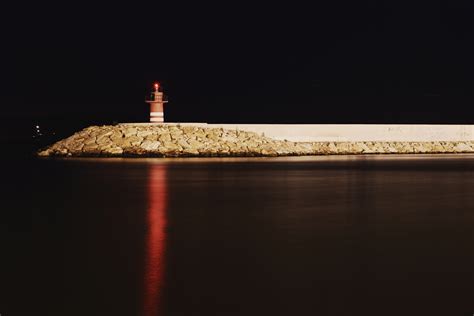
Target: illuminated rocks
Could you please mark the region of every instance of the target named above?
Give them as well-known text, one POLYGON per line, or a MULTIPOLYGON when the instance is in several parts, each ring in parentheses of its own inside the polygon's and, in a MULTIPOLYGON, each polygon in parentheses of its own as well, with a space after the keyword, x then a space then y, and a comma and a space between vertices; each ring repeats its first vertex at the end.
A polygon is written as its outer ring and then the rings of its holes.
POLYGON ((156 141, 145 139, 140 145, 141 148, 148 151, 154 151, 158 150, 161 144, 159 141, 156 141))
POLYGON ((193 126, 167 125, 124 124, 113 126, 91 126, 38 152, 38 156, 77 156, 136 157, 145 156, 168 157, 175 157, 242 156, 269 156, 322 155, 351 154, 400 154, 423 153, 474 153, 474 141, 444 142, 302 142, 294 142, 283 140, 275 140, 253 132, 193 126))

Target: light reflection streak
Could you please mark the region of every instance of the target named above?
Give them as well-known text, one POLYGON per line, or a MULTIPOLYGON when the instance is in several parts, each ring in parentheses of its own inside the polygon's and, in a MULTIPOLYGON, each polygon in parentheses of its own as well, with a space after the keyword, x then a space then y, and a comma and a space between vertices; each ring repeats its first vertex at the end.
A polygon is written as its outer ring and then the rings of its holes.
POLYGON ((164 271, 164 260, 166 233, 165 231, 166 225, 166 210, 167 206, 166 197, 167 192, 166 183, 166 165, 150 165, 148 183, 148 199, 147 220, 148 232, 146 242, 145 274, 144 311, 144 316, 154 316, 159 315, 162 308, 161 299, 163 285, 164 271))

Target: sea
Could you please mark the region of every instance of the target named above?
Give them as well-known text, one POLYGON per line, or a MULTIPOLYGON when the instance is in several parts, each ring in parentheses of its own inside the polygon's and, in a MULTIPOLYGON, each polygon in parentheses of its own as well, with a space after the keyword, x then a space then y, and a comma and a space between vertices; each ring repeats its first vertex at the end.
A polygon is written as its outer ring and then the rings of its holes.
POLYGON ((474 155, 457 155, 384 155, 263 158, 174 158, 126 159, 3 157, 1 177, 0 246, 0 316, 135 315, 139 316, 214 315, 474 315, 474 155))

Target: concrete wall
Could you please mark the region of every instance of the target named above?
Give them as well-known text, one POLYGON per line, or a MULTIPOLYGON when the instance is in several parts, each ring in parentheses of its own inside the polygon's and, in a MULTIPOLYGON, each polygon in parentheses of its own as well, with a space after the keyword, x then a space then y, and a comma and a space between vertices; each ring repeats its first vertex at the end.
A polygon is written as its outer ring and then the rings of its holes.
POLYGON ((282 140, 309 142, 330 141, 470 141, 474 140, 474 125, 387 125, 369 124, 371 125, 355 124, 217 124, 195 123, 164 123, 169 124, 192 125, 213 128, 222 128, 234 130, 252 131, 275 139, 282 140))

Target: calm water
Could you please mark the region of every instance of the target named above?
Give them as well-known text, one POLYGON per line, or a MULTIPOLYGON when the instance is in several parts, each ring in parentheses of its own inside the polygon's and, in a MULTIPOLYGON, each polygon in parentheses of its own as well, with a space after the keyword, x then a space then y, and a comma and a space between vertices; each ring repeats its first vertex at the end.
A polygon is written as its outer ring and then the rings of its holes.
POLYGON ((2 316, 27 315, 384 315, 473 315, 474 309, 474 155, 456 156, 393 156, 263 159, 242 159, 58 160, 4 161, 2 175, 0 281, 0 312, 2 316))

